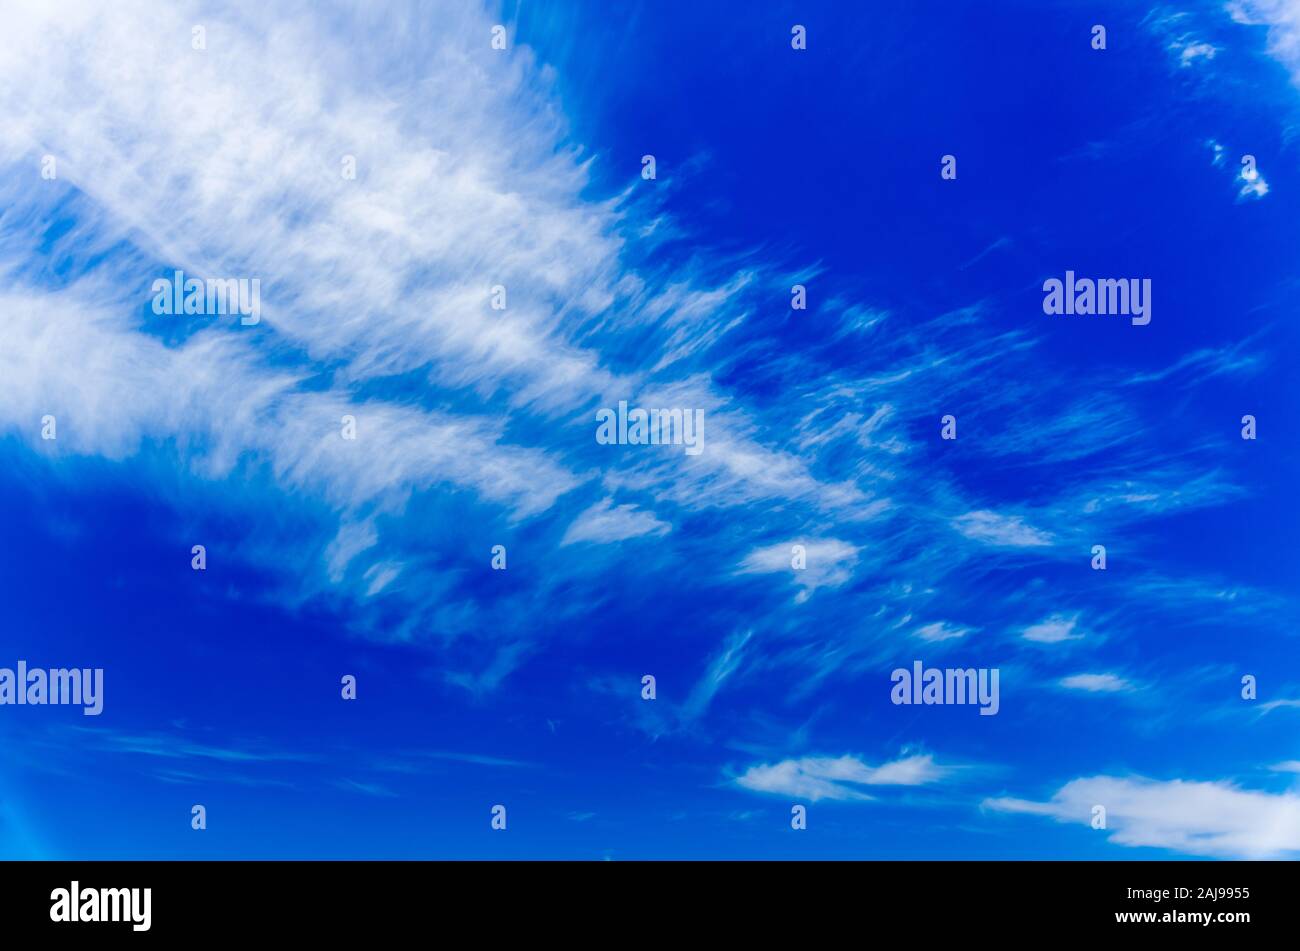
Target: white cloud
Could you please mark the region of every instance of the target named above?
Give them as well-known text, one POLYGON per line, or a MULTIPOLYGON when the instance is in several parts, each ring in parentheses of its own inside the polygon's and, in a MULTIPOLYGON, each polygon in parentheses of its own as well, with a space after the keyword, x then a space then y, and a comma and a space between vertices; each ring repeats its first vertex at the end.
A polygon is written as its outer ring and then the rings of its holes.
MULTIPOLYGON (((402 513, 414 495, 458 488, 515 520, 538 516, 598 472, 558 436, 606 393, 707 410, 708 438, 700 458, 626 453, 606 481, 687 509, 792 500, 866 517, 881 508, 849 479, 827 485, 812 475, 806 456, 772 447, 775 438, 697 369, 676 381, 668 374, 745 314, 733 300, 757 279, 745 268, 709 283, 692 266, 645 277, 629 270, 622 257, 638 211, 617 200, 590 200, 589 161, 574 146, 547 70, 522 43, 504 57, 489 49, 489 12, 474 4, 430 1, 415 24, 400 6, 380 17, 351 6, 324 18, 307 2, 276 6, 234 0, 219 12, 122 0, 107 23, 93 2, 9 4, 0 41, 0 205, 9 208, 0 260, 6 340, 0 352, 0 431, 17 433, 34 451, 127 460, 149 446, 175 447, 174 462, 205 478, 224 479, 244 468, 269 476, 287 494, 324 504, 323 576, 333 585, 359 580, 359 594, 433 590, 374 566, 419 562, 392 550, 401 524, 374 517, 402 513), (260 278, 263 318, 255 329, 228 320, 158 317, 148 311, 150 282, 174 266, 193 276, 260 278), (614 373, 598 344, 635 325, 645 369, 614 373), (16 278, 98 255, 96 274, 57 291, 16 278), (76 226, 50 250, 24 222, 74 217, 76 226), (419 396, 385 397, 387 379, 405 372, 429 383, 419 396), (48 412, 59 418, 58 446, 41 443, 37 421, 48 412), (40 157, 48 151, 58 159, 58 179, 40 181, 40 157), (337 438, 344 413, 358 417, 358 440, 337 438), (507 309, 489 309, 489 287, 507 287, 507 309), (189 46, 194 23, 207 28, 207 50, 189 46), (356 157, 356 180, 341 177, 341 159, 356 157)), ((634 506, 603 503, 577 517, 564 540, 600 542, 667 532, 668 523, 634 506)), ((843 583, 841 568, 810 573, 811 585, 843 583)))
POLYGON ((1268 27, 1267 37, 1269 53, 1291 70, 1294 83, 1300 86, 1300 0, 1230 0, 1226 7, 1235 22, 1247 25, 1264 25, 1268 27))
POLYGON ((704 714, 726 681, 734 675, 741 665, 746 647, 754 633, 748 630, 731 636, 718 653, 712 658, 705 673, 697 683, 682 707, 682 720, 689 721, 696 719, 704 714))
POLYGON ((737 570, 737 574, 788 573, 793 581, 802 587, 798 600, 805 600, 810 593, 820 587, 840 587, 852 577, 860 549, 849 543, 836 539, 819 539, 801 542, 778 543, 754 550, 743 560, 737 570), (795 544, 802 544, 806 554, 806 567, 799 569, 793 567, 795 544))
MULTIPOLYGON (((1250 164, 1246 164, 1243 157, 1243 162, 1236 175, 1235 181, 1239 183, 1237 201, 1262 198, 1269 193, 1269 186, 1252 158, 1250 164)), ((1214 139, 1208 139, 1205 144, 1213 152, 1212 163, 1215 167, 1223 167, 1226 163, 1226 147, 1214 139)))
POLYGON ((381 592, 395 580, 402 570, 402 565, 386 562, 372 565, 363 575, 368 584, 366 591, 366 596, 373 596, 381 592))
POLYGON ((1062 686, 1068 689, 1102 693, 1124 692, 1133 689, 1133 685, 1124 679, 1112 673, 1095 674, 1091 673, 1085 673, 1063 677, 1060 682, 1062 686))
POLYGON ((605 499, 589 508, 577 516, 564 535, 560 545, 567 545, 579 542, 610 543, 648 535, 662 535, 670 532, 670 525, 659 520, 651 513, 639 510, 632 504, 612 505, 611 499, 605 499))
POLYGON ((60 159, 60 176, 86 193, 122 227, 135 227, 146 250, 195 274, 262 275, 267 325, 317 359, 342 360, 341 376, 359 379, 427 367, 441 383, 496 386, 508 379, 531 388, 536 399, 552 399, 578 376, 600 378, 595 359, 558 338, 559 309, 538 305, 578 287, 604 288, 619 244, 610 231, 610 208, 574 199, 586 182, 584 166, 553 145, 564 133, 540 88, 529 82, 530 56, 495 70, 486 42, 480 57, 467 56, 455 38, 487 28, 486 16, 468 5, 441 4, 439 30, 427 32, 424 83, 436 92, 436 108, 422 118, 367 90, 366 49, 406 29, 398 15, 388 27, 342 36, 284 18, 263 30, 267 9, 236 2, 219 14, 123 1, 106 24, 91 4, 73 2, 53 11, 43 4, 24 5, 0 59, 4 89, 61 45, 78 49, 75 66, 64 57, 21 96, 4 97, 5 137, 18 150, 40 143, 60 159), (513 291, 514 306, 497 313, 487 308, 487 288, 497 282, 513 291), (190 24, 201 21, 209 32, 206 52, 189 48, 190 24), (355 181, 339 174, 344 154, 358 159, 355 181), (210 147, 214 128, 224 134, 223 148, 210 147))
MULTIPOLYGON (((432 0, 416 15, 400 5, 380 16, 351 5, 323 17, 312 3, 235 0, 218 10, 123 0, 105 22, 96 3, 9 3, 0 40, 0 200, 8 223, 74 218, 69 236, 39 249, 41 229, 7 228, 0 254, 6 339, 0 354, 0 432, 17 432, 34 451, 50 453, 32 420, 58 415, 59 452, 127 460, 149 446, 175 447, 174 462, 205 478, 230 478, 246 467, 321 510, 323 579, 384 597, 434 591, 411 552, 393 550, 406 525, 375 515, 400 515, 414 496, 445 497, 449 487, 515 521, 545 514, 563 495, 602 474, 582 452, 591 445, 590 407, 634 395, 644 404, 705 409, 708 436, 701 457, 627 452, 604 475, 605 486, 690 510, 790 500, 864 520, 886 509, 849 475, 827 483, 813 474, 809 453, 784 450, 785 426, 765 426, 691 360, 746 315, 738 299, 763 276, 749 261, 710 281, 693 264, 644 274, 628 269, 626 250, 643 212, 627 198, 591 199, 590 160, 574 145, 550 72, 523 43, 501 57, 488 44, 492 19, 480 4, 432 0), (255 329, 216 319, 158 318, 147 310, 150 282, 175 266, 194 276, 260 278, 263 318, 255 329), (8 278, 64 270, 99 254, 97 275, 58 291, 8 278), (605 355, 601 345, 635 328, 640 365, 605 355), (58 180, 39 180, 40 157, 48 151, 58 159, 58 180), (343 414, 359 419, 355 444, 336 438, 343 414), (397 397, 388 381, 399 373, 425 383, 397 397), (489 287, 506 286, 508 308, 490 309, 489 287), (207 27, 207 50, 189 46, 195 23, 207 27), (356 180, 341 177, 343 156, 356 158, 356 180), (405 563, 400 585, 381 567, 405 563), (586 441, 565 442, 578 425, 588 429, 586 441)), ((643 503, 589 509, 570 524, 564 542, 610 542, 669 530, 643 503)), ((799 595, 847 581, 852 569, 815 556, 799 595)))
MULTIPOLYGON (((234 334, 200 333, 183 347, 172 347, 147 334, 122 332, 131 310, 115 287, 90 279, 55 293, 13 288, 0 292, 0 312, 5 315, 6 346, 0 349, 0 423, 22 429, 39 448, 39 428, 32 425, 48 412, 58 419, 57 450, 68 455, 96 454, 119 460, 137 452, 146 440, 182 439, 191 468, 207 478, 223 478, 250 455, 267 463, 282 487, 321 494, 342 511, 386 499, 394 505, 409 491, 448 482, 467 487, 524 515, 542 511, 578 481, 541 451, 505 445, 500 440, 501 422, 486 417, 454 416, 378 402, 356 401, 343 391, 302 389, 302 372, 261 365, 252 347, 234 334), (357 416, 357 440, 342 440, 339 423, 344 414, 357 416)), ((331 568, 339 568, 338 558, 371 546, 370 536, 364 533, 335 548, 331 568)))
POLYGON ((1276 709, 1300 708, 1300 700, 1294 699, 1280 699, 1263 703, 1258 706, 1258 710, 1261 716, 1270 712, 1276 709))
POLYGON ((947 622, 934 622, 918 628, 912 632, 915 637, 925 641, 936 642, 964 637, 973 630, 970 628, 951 625, 947 622))
POLYGON ((1039 643, 1057 643, 1083 638, 1083 633, 1075 633, 1078 621, 1077 616, 1068 616, 1056 614, 1023 629, 1021 635, 1024 639, 1039 643))
POLYGON ((752 791, 776 794, 815 801, 822 799, 845 800, 867 800, 873 798, 855 786, 915 786, 936 782, 948 775, 951 769, 937 765, 930 754, 916 754, 875 767, 869 766, 856 756, 844 755, 837 758, 809 757, 750 767, 735 783, 752 791))
POLYGON ((1208 43, 1184 38, 1170 43, 1170 48, 1178 53, 1181 66, 1185 68, 1192 66, 1197 59, 1202 59, 1210 60, 1214 58, 1219 49, 1208 43))
MULTIPOLYGON (((0 51, 0 204, 13 210, 0 261, 6 340, 0 351, 0 433, 18 433, 36 453, 127 458, 153 446, 204 479, 259 477, 323 514, 319 550, 326 579, 381 598, 450 599, 455 573, 428 568, 427 528, 390 517, 449 496, 512 521, 540 516, 598 476, 612 495, 569 522, 564 544, 664 535, 682 510, 772 504, 762 531, 820 534, 831 524, 857 543, 813 537, 805 571, 791 569, 789 544, 750 551, 737 574, 790 572, 800 598, 862 578, 866 551, 929 578, 971 555, 927 534, 926 520, 896 518, 875 535, 865 523, 894 514, 881 486, 920 501, 976 543, 1039 549, 1055 539, 1018 516, 985 511, 918 477, 891 414, 955 380, 980 382, 1030 342, 997 335, 938 354, 928 333, 881 344, 869 373, 786 374, 795 390, 763 410, 720 388, 696 358, 747 315, 742 296, 772 284, 750 258, 706 281, 693 266, 636 273, 625 263, 642 211, 623 199, 591 201, 587 157, 574 147, 551 78, 522 43, 500 57, 486 43, 491 21, 478 5, 442 0, 377 12, 350 4, 325 17, 303 0, 274 5, 235 0, 213 13, 189 2, 162 5, 120 0, 106 22, 93 2, 14 2, 6 7, 0 51), (702 456, 626 451, 591 464, 590 406, 630 396, 643 404, 704 409, 708 437, 702 456), (144 306, 150 279, 174 265, 194 275, 261 276, 265 315, 259 328, 153 317, 144 306), (104 275, 57 291, 8 279, 64 272, 99 254, 104 275), (56 251, 19 248, 25 221, 74 220, 56 251), (42 445, 35 422, 47 411, 59 414, 58 446, 42 445), (58 155, 59 180, 41 183, 36 172, 44 150, 58 155), (340 415, 358 416, 357 442, 337 438, 340 415), (189 49, 190 25, 207 25, 208 50, 189 49), (508 309, 488 309, 488 287, 507 286, 508 309), (396 397, 388 379, 397 373, 419 382, 396 397), (357 157, 356 181, 339 176, 342 155, 357 157)), ((401 636, 494 628, 457 603, 433 624, 420 611, 404 611, 401 636)), ((446 675, 469 689, 491 689, 529 656, 523 645, 495 644, 487 671, 446 675)), ((732 670, 726 651, 699 688, 700 710, 732 670)), ((861 334, 880 317, 862 302, 844 312, 861 334)), ((797 655, 830 669, 844 658, 834 649, 797 655)), ((955 626, 923 626, 917 636, 954 637, 955 626)), ((945 314, 944 334, 964 326, 945 314)))
POLYGON ((1125 846, 1148 846, 1197 855, 1238 858, 1277 858, 1300 852, 1300 795, 1292 793, 1273 794, 1243 789, 1229 782, 1166 781, 1101 776, 1077 779, 1065 785, 1047 803, 1011 798, 985 799, 984 806, 999 811, 1047 816, 1061 822, 1089 825, 1094 805, 1104 805, 1110 841, 1125 846))
POLYGON ((1051 545, 1053 540, 1050 534, 1026 524, 1021 517, 1004 515, 988 510, 972 511, 953 520, 953 526, 965 537, 991 545, 1006 547, 1039 547, 1051 545))
POLYGON ((1300 773, 1300 760, 1281 761, 1268 767, 1271 771, 1278 772, 1300 773))
POLYGON ((1238 200, 1263 198, 1270 190, 1267 182, 1257 168, 1248 170, 1245 166, 1239 171, 1237 180, 1242 183, 1238 193, 1238 200))

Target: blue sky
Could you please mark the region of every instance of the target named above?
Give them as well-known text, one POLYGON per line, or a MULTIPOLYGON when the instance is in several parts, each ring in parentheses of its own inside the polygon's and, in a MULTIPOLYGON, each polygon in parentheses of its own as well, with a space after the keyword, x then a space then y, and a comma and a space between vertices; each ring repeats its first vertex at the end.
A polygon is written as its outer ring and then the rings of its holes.
POLYGON ((1300 853, 1300 656, 1296 636, 1296 302, 1300 84, 1300 6, 1292 0, 1192 3, 627 3, 551 3, 119 5, 107 22, 88 4, 18 3, 0 51, 0 439, 0 666, 103 667, 104 713, 62 706, 0 706, 0 856, 15 858, 1251 858, 1300 853), (150 285, 173 273, 261 280, 261 321, 153 314, 150 285), (1152 321, 1043 314, 1043 281, 1065 274, 1152 280, 1152 321), (914 663, 1000 671, 1000 710, 891 704, 891 671, 914 663), (595 412, 618 403, 703 410, 704 450, 596 443, 595 412), (791 49, 791 25, 807 27, 807 50, 791 49), (791 309, 791 285, 807 287, 807 310, 791 309), (205 805, 209 827, 191 830, 192 805, 205 805), (1257 417, 1258 439, 1239 437, 1244 414, 1257 417), (807 829, 791 829, 791 806, 808 808, 807 829), (957 440, 939 438, 944 415, 957 417, 957 440), (495 804, 507 806, 507 830, 490 829, 495 804))

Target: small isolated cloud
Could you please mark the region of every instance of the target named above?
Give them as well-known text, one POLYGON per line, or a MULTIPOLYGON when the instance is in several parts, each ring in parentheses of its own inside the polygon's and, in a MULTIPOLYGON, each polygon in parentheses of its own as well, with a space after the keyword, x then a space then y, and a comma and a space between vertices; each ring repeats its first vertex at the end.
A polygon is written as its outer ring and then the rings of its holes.
POLYGON ((822 539, 805 542, 780 543, 753 550, 737 568, 736 574, 789 573, 794 581, 803 588, 796 600, 804 602, 812 591, 820 587, 839 587, 851 578, 858 559, 859 547, 837 539, 822 539), (797 558, 804 564, 802 568, 795 568, 797 558), (803 549, 802 556, 797 550, 796 545, 803 549))
POLYGON ((1084 673, 1061 678, 1060 685, 1068 689, 1099 693, 1105 693, 1124 692, 1133 689, 1133 685, 1124 679, 1112 673, 1095 674, 1091 673, 1084 673))
POLYGON ((964 637, 974 629, 952 625, 947 622, 934 622, 918 628, 913 632, 913 636, 928 642, 936 642, 964 637))
POLYGON ((985 799, 984 807, 1005 812, 1045 816, 1064 823, 1090 824, 1094 806, 1104 806, 1110 842, 1123 846, 1163 848, 1194 855, 1235 858, 1278 858, 1300 852, 1300 795, 1293 793, 1274 794, 1243 789, 1229 782, 1166 781, 1101 776, 1077 779, 1065 785, 1047 803, 1011 798, 985 799))
POLYGON ((1270 765, 1267 769, 1276 772, 1300 773, 1300 760, 1289 760, 1270 765))
POLYGON ((1159 36, 1182 70, 1195 66, 1198 62, 1212 60, 1221 49, 1195 35, 1188 27, 1192 19, 1187 13, 1173 13, 1158 9, 1151 12, 1144 23, 1159 36))
POLYGON ((1218 48, 1206 42, 1184 38, 1172 42, 1169 48, 1178 54, 1181 67, 1186 68, 1191 66, 1199 59, 1212 60, 1218 52, 1218 48))
POLYGON ((1238 174, 1237 180, 1241 183, 1238 193, 1238 200, 1262 199, 1269 192, 1269 185, 1257 168, 1248 166, 1244 166, 1238 174))
POLYGON ((1058 614, 1049 617, 1037 623, 1024 628, 1021 635, 1024 639, 1038 643, 1058 643, 1071 640, 1082 639, 1083 633, 1074 633, 1077 626, 1077 616, 1068 616, 1058 614))
POLYGON ((752 791, 775 794, 814 801, 822 799, 863 801, 874 798, 855 786, 916 786, 935 782, 945 777, 951 770, 935 763, 931 754, 915 754, 875 767, 866 764, 858 757, 846 754, 837 758, 817 757, 784 760, 778 763, 753 766, 735 780, 737 784, 752 791))
MULTIPOLYGON (((1242 201, 1262 198, 1270 192, 1268 183, 1259 171, 1254 156, 1244 155, 1241 160, 1241 166, 1235 178, 1238 188, 1237 201, 1242 201)), ((1215 168, 1223 168, 1227 163, 1227 148, 1221 143, 1213 138, 1206 140, 1205 145, 1212 153, 1211 163, 1215 168)))
POLYGON ((968 513, 953 520, 953 527, 967 538, 987 544, 1006 547, 1040 547, 1052 544, 1052 536, 1025 523, 1021 517, 1004 515, 988 510, 981 510, 968 513))
POLYGON ((614 507, 610 499, 606 499, 580 513, 567 530, 561 542, 562 546, 583 542, 602 544, 616 542, 642 536, 667 534, 671 527, 650 513, 639 510, 633 504, 625 504, 614 507))

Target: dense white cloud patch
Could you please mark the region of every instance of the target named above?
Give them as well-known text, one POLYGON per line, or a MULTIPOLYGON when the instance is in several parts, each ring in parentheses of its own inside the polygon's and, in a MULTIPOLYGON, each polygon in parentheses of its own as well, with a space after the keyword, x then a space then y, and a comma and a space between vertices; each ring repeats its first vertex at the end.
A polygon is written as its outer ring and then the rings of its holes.
POLYGON ((1163 848, 1196 855, 1237 858, 1280 858, 1300 852, 1300 796, 1290 792, 1277 794, 1244 789, 1230 782, 1158 781, 1142 778, 1098 776, 1071 780, 1045 803, 1013 798, 986 799, 984 806, 994 810, 1045 816, 1064 823, 1090 824, 1096 804, 1105 807, 1109 839, 1119 845, 1163 848))

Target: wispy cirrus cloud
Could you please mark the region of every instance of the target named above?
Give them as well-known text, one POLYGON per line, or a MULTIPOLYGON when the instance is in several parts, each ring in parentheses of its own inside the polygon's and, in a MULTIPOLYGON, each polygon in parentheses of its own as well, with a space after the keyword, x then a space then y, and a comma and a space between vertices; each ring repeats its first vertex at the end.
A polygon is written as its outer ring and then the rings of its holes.
POLYGON ((1283 698, 1260 703, 1257 708, 1259 715, 1262 716, 1280 709, 1300 709, 1300 699, 1287 699, 1283 698))
POLYGON ((383 798, 397 798, 398 794, 381 784, 351 779, 341 779, 335 781, 333 785, 344 791, 360 793, 369 796, 383 798))
MULTIPOLYGON (((100 24, 92 4, 70 3, 56 16, 40 3, 16 5, 0 71, 5 96, 0 159, 13 169, 0 231, 9 344, 0 355, 0 423, 53 462, 93 454, 132 464, 148 453, 201 480, 258 479, 259 489, 312 507, 322 577, 300 576, 306 594, 340 586, 362 601, 408 601, 403 640, 433 624, 472 630, 485 603, 450 611, 452 592, 423 552, 404 537, 399 516, 457 492, 488 508, 500 535, 525 519, 565 523, 559 547, 663 535, 672 523, 647 502, 679 510, 785 503, 870 515, 882 506, 849 477, 825 480, 800 456, 773 443, 773 429, 701 373, 709 348, 740 322, 761 278, 742 262, 716 279, 692 264, 640 273, 624 260, 644 209, 626 195, 591 200, 589 165, 573 146, 543 69, 524 45, 507 58, 467 38, 488 36, 493 19, 471 5, 435 4, 438 30, 414 29, 422 10, 408 7, 378 21, 357 10, 340 12, 339 31, 313 29, 308 4, 282 8, 267 30, 265 8, 236 2, 218 15, 183 4, 160 12, 137 2, 120 4, 112 24, 100 24), (689 467, 647 454, 610 463, 591 445, 591 407, 635 395, 708 412, 708 454, 689 467), (159 317, 148 311, 150 281, 175 267, 200 276, 255 275, 262 281, 263 321, 253 329, 211 318, 159 317), (628 498, 575 511, 559 501, 601 474, 628 498), (406 62, 437 95, 437 117, 405 91, 411 76, 373 64, 406 62), (31 224, 57 214, 77 225, 49 243, 32 236, 31 224), (32 423, 48 413, 59 419, 60 441, 43 445, 32 423), (251 150, 210 149, 207 132, 227 129, 251 150), (16 95, 29 68, 45 59, 62 64, 16 95), (57 179, 40 182, 40 159, 47 152, 57 161, 57 179), (53 51, 71 42, 81 50, 75 69, 53 51), (339 438, 342 418, 355 418, 356 440, 339 438), (207 30, 204 50, 189 44, 195 22, 207 30), (507 290, 505 309, 492 309, 490 288, 507 290)), ((554 584, 576 566, 557 559, 554 584)), ((352 623, 373 628, 362 611, 352 623)))
MULTIPOLYGON (((307 5, 284 7, 276 29, 249 29, 270 14, 253 4, 234 4, 218 17, 124 2, 113 24, 100 29, 91 4, 70 3, 56 16, 39 3, 17 5, 0 78, 8 77, 0 158, 32 180, 46 151, 59 159, 59 178, 34 189, 10 183, 2 229, 11 346, 0 352, 0 423, 53 463, 98 454, 128 465, 147 457, 198 479, 254 481, 259 498, 291 499, 309 510, 316 569, 297 573, 303 599, 339 588, 362 604, 349 621, 363 632, 408 643, 502 630, 516 599, 581 609, 556 593, 596 583, 583 560, 591 545, 654 539, 653 570, 681 574, 699 554, 680 527, 699 513, 746 510, 746 530, 709 523, 713 551, 745 551, 727 586, 789 571, 801 606, 814 594, 877 600, 863 618, 884 607, 890 625, 929 609, 916 577, 960 588, 974 581, 982 554, 1062 558, 1080 508, 1111 529, 1172 508, 1211 503, 1224 480, 1197 472, 1195 461, 1154 459, 1140 418, 1111 402, 1074 398, 1045 413, 1029 378, 1036 342, 1025 330, 987 333, 987 301, 907 325, 849 294, 831 298, 838 318, 797 352, 776 354, 751 320, 755 305, 823 272, 746 253, 636 267, 638 244, 676 226, 636 191, 592 198, 590 165, 574 146, 546 70, 524 45, 502 58, 481 42, 493 20, 471 6, 434 4, 442 29, 420 30, 415 7, 381 19, 345 10, 337 32, 311 29, 307 5), (557 553, 533 588, 487 598, 455 580, 406 516, 415 509, 459 528, 469 504, 484 533, 504 537, 526 522, 557 553), (986 425, 956 445, 966 467, 1075 463, 1033 499, 978 499, 928 463, 912 407, 935 404, 940 394, 986 425), (697 407, 707 414, 707 450, 699 457, 593 451, 591 408, 627 397, 652 405, 697 407), (149 281, 177 266, 197 275, 260 275, 265 315, 256 328, 151 315, 147 307, 149 281), (762 402, 715 371, 741 359, 758 381, 786 380, 788 400, 762 402), (1149 473, 1140 489, 1118 482, 1102 460, 1117 452, 1149 473), (57 210, 77 226, 48 242, 32 239, 30 225, 57 210), (204 138, 216 126, 256 147, 237 162, 204 138), (61 419, 58 447, 41 444, 33 422, 49 411, 61 419), (789 545, 754 538, 807 539, 807 569, 793 570, 789 545), (437 116, 407 91, 412 75, 438 93, 437 116), (84 51, 75 67, 53 49, 71 41, 84 51), (205 22, 207 49, 189 47, 190 26, 205 22), (503 311, 491 308, 489 289, 499 283, 509 296, 503 311), (356 417, 357 440, 338 438, 342 416, 356 417), (975 545, 955 552, 944 537, 952 530, 975 545), (382 621, 385 605, 402 605, 397 628, 382 621), (844 348, 870 345, 857 362, 843 363, 844 348), (339 174, 343 157, 356 159, 356 179, 339 174)), ((445 671, 445 680, 478 691, 495 689, 536 651, 536 634, 519 632, 445 671)), ((771 649, 833 675, 832 657, 851 672, 879 651, 868 631, 828 647, 782 641, 771 649)), ((924 638, 955 632, 918 624, 924 638)), ((289 538, 264 545, 268 561, 289 538)))
POLYGON ((954 519, 954 527, 967 538, 991 545, 1014 548, 1027 548, 1049 546, 1053 540, 1051 534, 1027 523, 1021 516, 1003 514, 988 510, 981 510, 965 514, 954 519))
POLYGON ((1020 633, 1022 639, 1037 643, 1053 644, 1080 639, 1084 636, 1082 632, 1075 632, 1078 625, 1078 617, 1055 614, 1025 628, 1020 633))
POLYGON ((671 530, 670 526, 632 504, 613 505, 612 500, 606 499, 579 514, 560 541, 561 546, 580 542, 601 543, 612 543, 640 537, 664 535, 671 530))
POLYGON ((168 759, 210 760, 228 763, 272 763, 309 762, 317 758, 313 753, 267 749, 260 744, 218 746, 196 741, 182 734, 158 733, 130 733, 114 730, 91 730, 77 727, 66 732, 90 738, 105 752, 133 754, 168 759))
POLYGON ((1061 678, 1060 685, 1067 689, 1095 693, 1115 693, 1124 692, 1134 689, 1134 685, 1125 679, 1113 673, 1080 673, 1061 678))
POLYGON ((857 756, 848 754, 838 757, 808 757, 752 766, 735 780, 737 785, 749 791, 781 795, 817 801, 824 799, 852 801, 862 801, 874 798, 858 787, 889 786, 918 786, 939 782, 951 773, 951 769, 937 764, 932 755, 918 753, 876 766, 870 766, 857 756))
MULTIPOLYGON (((612 190, 596 186, 594 157, 575 143, 549 69, 521 42, 499 57, 488 46, 489 11, 461 3, 332 8, 326 30, 310 5, 234 3, 222 12, 124 2, 107 25, 92 3, 14 5, 0 58, 0 264, 6 335, 0 354, 0 430, 55 470, 99 457, 127 469, 157 498, 185 498, 191 483, 214 483, 260 514, 292 509, 296 518, 260 544, 231 545, 225 555, 265 566, 292 549, 306 556, 284 574, 296 600, 326 602, 366 637, 443 653, 426 678, 459 701, 502 695, 528 664, 609 610, 640 617, 666 642, 665 591, 693 638, 670 646, 688 675, 662 678, 656 702, 640 701, 635 679, 586 674, 650 736, 690 742, 763 713, 763 733, 804 739, 754 756, 781 757, 876 687, 902 645, 996 652, 976 631, 1007 630, 1046 646, 1085 638, 1074 604, 1089 604, 1089 631, 1119 617, 1197 623, 1263 618, 1283 601, 1217 577, 1087 574, 1088 544, 1120 537, 1129 565, 1160 551, 1139 529, 1157 517, 1239 500, 1246 494, 1213 438, 1159 437, 1180 415, 1151 412, 1152 390, 1246 377, 1268 361, 1262 345, 1201 346, 1135 367, 1060 374, 1034 320, 999 323, 1005 301, 968 295, 958 306, 880 300, 848 283, 783 338, 790 282, 844 281, 824 264, 783 260, 768 250, 715 251, 631 180, 612 190), (596 450, 591 410, 618 400, 702 409, 708 434, 702 455, 596 450), (266 314, 257 327, 152 315, 149 282, 176 267, 197 275, 260 276, 266 314), (510 582, 487 587, 487 549, 500 541, 511 548, 510 582), (941 444, 937 417, 954 410, 962 438, 941 444), (38 438, 43 414, 59 417, 57 444, 38 438), (60 163, 56 181, 37 175, 45 153, 60 163), (187 43, 196 21, 209 31, 205 51, 187 43), (355 417, 357 440, 339 438, 342 417, 355 417), (503 310, 489 303, 496 284, 509 296, 503 310), (356 159, 356 179, 339 174, 343 159, 356 159)), ((857 756, 789 758, 752 765, 735 781, 738 789, 819 799, 865 800, 873 787, 931 785, 950 775, 926 753, 873 767, 857 756)), ((1076 694, 1126 692, 1133 684, 1114 673, 1068 673, 1054 667, 1062 651, 1031 650, 1019 675, 1050 703, 1092 703, 1076 694)), ((269 753, 137 736, 115 749, 153 758, 273 765, 269 753)), ((418 771, 434 759, 493 767, 520 764, 504 756, 386 754, 375 772, 418 771)), ((985 240, 966 264, 978 272, 1030 251, 1033 241, 985 240)), ((1200 73, 1220 46, 1189 40, 1177 53, 1200 73)), ((380 795, 390 787, 358 773, 350 790, 380 795)), ((1128 669, 1116 658, 1095 658, 1097 671, 1128 669)))
POLYGON ((962 638, 971 633, 971 629, 940 621, 920 626, 912 632, 913 636, 923 641, 932 642, 938 642, 955 639, 962 638))
POLYGON ((722 648, 710 661, 704 674, 697 682, 687 698, 682 709, 682 719, 688 722, 702 716, 726 682, 733 677, 743 663, 746 648, 753 636, 753 631, 747 630, 734 635, 726 641, 722 648))

